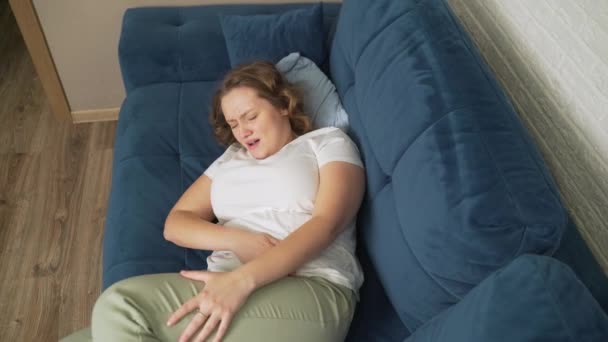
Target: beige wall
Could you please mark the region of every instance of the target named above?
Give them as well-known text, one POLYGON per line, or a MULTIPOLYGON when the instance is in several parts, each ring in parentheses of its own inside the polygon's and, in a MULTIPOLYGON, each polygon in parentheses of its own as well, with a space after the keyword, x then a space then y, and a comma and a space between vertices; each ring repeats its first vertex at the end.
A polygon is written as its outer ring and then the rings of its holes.
POLYGON ((608 20, 608 2, 593 0, 508 0, 449 0, 450 4, 469 32, 512 99, 517 110, 537 142, 559 185, 566 205, 573 215, 583 235, 608 273, 608 20))
POLYGON ((32 0, 42 26, 49 48, 72 112, 79 112, 86 117, 88 111, 94 111, 96 116, 100 111, 113 112, 111 110, 119 107, 125 95, 118 63, 117 51, 122 15, 126 9, 132 7, 169 5, 171 6, 224 3, 276 3, 299 2, 315 2, 315 0, 159 0, 107 0, 103 1, 83 0, 32 0))

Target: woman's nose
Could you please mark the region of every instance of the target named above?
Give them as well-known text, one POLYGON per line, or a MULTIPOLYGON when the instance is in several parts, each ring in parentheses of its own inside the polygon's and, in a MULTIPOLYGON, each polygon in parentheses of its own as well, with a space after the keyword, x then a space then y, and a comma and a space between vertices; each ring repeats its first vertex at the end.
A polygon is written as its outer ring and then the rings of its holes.
POLYGON ((252 130, 244 124, 241 124, 239 130, 239 134, 243 139, 248 137, 252 134, 252 130))

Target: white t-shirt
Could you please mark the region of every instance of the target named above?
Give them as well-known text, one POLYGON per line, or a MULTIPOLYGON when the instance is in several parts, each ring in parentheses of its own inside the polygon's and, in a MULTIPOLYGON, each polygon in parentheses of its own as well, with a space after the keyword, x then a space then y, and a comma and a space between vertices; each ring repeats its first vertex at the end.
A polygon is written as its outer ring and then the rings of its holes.
MULTIPOLYGON (((278 239, 283 239, 311 218, 318 189, 320 168, 328 162, 337 161, 347 162, 363 167, 357 147, 348 136, 336 127, 326 127, 309 132, 294 139, 275 154, 258 161, 243 147, 237 143, 231 145, 204 173, 212 179, 211 190, 211 205, 220 225, 235 227, 268 234, 278 239)), ((361 267, 354 254, 356 244, 355 235, 355 219, 353 219, 330 246, 317 258, 305 264, 295 272, 298 276, 319 276, 358 292, 363 280, 361 267)), ((207 259, 209 271, 230 271, 242 264, 231 251, 214 251, 207 259)))

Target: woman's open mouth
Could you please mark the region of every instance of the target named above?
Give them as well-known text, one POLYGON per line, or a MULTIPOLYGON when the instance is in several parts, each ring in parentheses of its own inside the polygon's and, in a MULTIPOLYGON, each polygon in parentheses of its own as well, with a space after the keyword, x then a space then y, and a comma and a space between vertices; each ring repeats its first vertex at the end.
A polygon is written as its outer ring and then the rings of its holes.
POLYGON ((259 144, 260 139, 257 139, 252 142, 247 144, 248 148, 251 150, 257 147, 259 144))

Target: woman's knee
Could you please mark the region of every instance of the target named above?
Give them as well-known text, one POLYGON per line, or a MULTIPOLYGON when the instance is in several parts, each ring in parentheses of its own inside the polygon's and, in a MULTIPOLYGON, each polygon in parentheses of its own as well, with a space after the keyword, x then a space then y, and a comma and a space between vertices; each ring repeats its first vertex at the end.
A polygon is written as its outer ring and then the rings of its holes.
POLYGON ((149 299, 145 298, 146 288, 155 283, 154 278, 159 275, 146 275, 128 278, 120 281, 107 288, 100 296, 94 305, 92 317, 93 325, 97 322, 107 319, 109 315, 114 316, 118 314, 127 312, 139 306, 140 302, 144 302, 149 299))
POLYGON ((114 284, 105 290, 96 301, 93 310, 93 324, 98 319, 105 319, 110 312, 113 316, 135 311, 140 312, 156 311, 171 312, 175 310, 187 300, 196 295, 203 285, 202 283, 198 284, 182 277, 178 274, 173 274, 166 273, 162 274, 152 274, 133 277, 122 280, 114 284))
POLYGON ((110 316, 114 316, 117 311, 122 311, 122 307, 126 305, 132 305, 134 300, 133 296, 136 292, 134 291, 137 281, 132 278, 127 278, 114 284, 102 292, 94 304, 92 315, 92 324, 95 325, 100 322, 104 321, 110 316))

